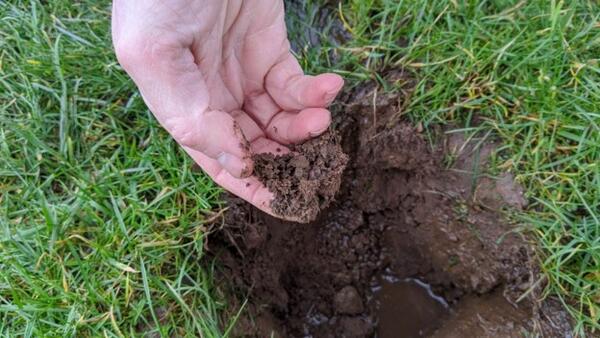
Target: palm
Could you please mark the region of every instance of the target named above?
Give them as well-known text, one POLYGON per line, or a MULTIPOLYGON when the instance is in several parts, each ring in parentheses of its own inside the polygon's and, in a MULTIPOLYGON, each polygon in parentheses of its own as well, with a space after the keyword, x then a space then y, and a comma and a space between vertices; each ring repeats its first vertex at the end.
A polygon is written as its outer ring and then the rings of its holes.
POLYGON ((314 77, 305 75, 290 51, 284 20, 284 9, 282 0, 234 0, 226 2, 209 0, 182 0, 165 2, 158 0, 115 0, 113 18, 113 35, 120 60, 137 84, 146 102, 157 118, 192 157, 218 184, 267 211, 271 194, 253 177, 241 178, 252 165, 242 144, 248 141, 252 153, 273 152, 278 148, 285 149, 282 145, 299 142, 323 132, 330 124, 330 113, 325 109, 344 83, 338 75, 324 74, 314 77), (134 42, 135 49, 125 42, 119 43, 118 38, 126 34, 131 30, 146 38, 134 42), (143 51, 143 56, 137 51, 129 57, 134 49, 143 51), (127 16, 131 11, 138 14, 127 16))
MULTIPOLYGON (((324 87, 333 84, 331 95, 323 94, 322 88, 300 88, 298 80, 303 80, 303 72, 290 51, 283 19, 284 11, 281 1, 261 1, 253 4, 251 9, 241 7, 240 12, 252 11, 252 16, 243 17, 233 22, 231 26, 223 27, 228 31, 219 39, 215 39, 194 49, 194 56, 206 82, 210 98, 210 107, 230 113, 239 123, 247 139, 251 142, 261 137, 265 137, 283 144, 293 143, 309 136, 301 135, 303 130, 287 130, 291 118, 298 117, 298 113, 307 108, 324 108, 337 92, 341 83, 337 77, 325 75, 324 87), (216 49, 222 52, 215 53, 216 49)), ((302 118, 308 118, 310 123, 328 125, 328 112, 322 111, 326 115, 303 114, 302 118)), ((221 28, 217 26, 211 30, 211 35, 219 36, 221 28)), ((313 130, 309 124, 307 132, 313 130)), ((312 110, 307 113, 316 113, 312 110)))

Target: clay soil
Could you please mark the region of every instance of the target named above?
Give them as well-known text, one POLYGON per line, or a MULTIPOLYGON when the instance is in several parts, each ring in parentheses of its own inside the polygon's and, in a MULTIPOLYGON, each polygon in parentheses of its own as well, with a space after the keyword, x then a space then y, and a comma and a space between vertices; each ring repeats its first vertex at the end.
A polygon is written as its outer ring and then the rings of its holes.
MULTIPOLYGON (((232 335, 239 337, 389 337, 520 337, 528 333, 549 337, 562 337, 570 331, 566 315, 552 300, 539 301, 536 287, 523 296, 539 278, 532 247, 499 210, 524 208, 526 202, 510 174, 501 174, 496 177, 481 175, 495 144, 475 138, 466 141, 464 135, 437 132, 434 143, 426 141, 421 129, 399 118, 405 95, 375 95, 375 86, 366 86, 345 95, 334 109, 335 130, 341 137, 327 136, 304 147, 293 157, 264 157, 256 172, 267 181, 278 177, 310 179, 310 170, 338 173, 347 159, 343 156, 331 157, 339 143, 349 160, 338 184, 334 175, 328 186, 319 175, 314 176, 328 192, 309 201, 322 209, 315 221, 305 224, 282 221, 262 213, 233 197, 218 230, 209 236, 208 246, 212 256, 217 259, 223 283, 242 303, 246 296, 250 300, 232 335), (329 188, 340 186, 334 200, 329 188), (278 172, 272 168, 286 168, 278 172)), ((281 205, 288 211, 300 212, 307 204, 275 187, 281 205)), ((305 218, 316 218, 314 206, 305 218)))

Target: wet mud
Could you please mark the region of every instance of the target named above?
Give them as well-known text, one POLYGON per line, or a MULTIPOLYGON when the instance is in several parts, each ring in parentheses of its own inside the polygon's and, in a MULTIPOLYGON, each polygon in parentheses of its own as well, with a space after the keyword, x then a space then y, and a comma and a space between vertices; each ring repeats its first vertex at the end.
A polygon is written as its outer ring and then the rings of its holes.
MULTIPOLYGON (((404 95, 375 95, 375 86, 366 86, 346 94, 333 111, 336 131, 341 135, 341 146, 349 159, 337 195, 313 222, 302 224, 283 221, 264 214, 239 199, 232 198, 218 230, 209 236, 208 247, 212 258, 217 259, 222 283, 241 300, 248 296, 249 302, 233 333, 235 337, 397 337, 518 337, 530 333, 548 337, 563 337, 571 331, 563 311, 552 302, 538 299, 539 289, 531 289, 539 277, 533 252, 525 237, 498 211, 507 208, 522 208, 526 203, 519 186, 514 183, 509 173, 496 177, 484 175, 486 164, 496 145, 490 140, 438 131, 433 146, 425 138, 421 129, 399 119, 404 102, 404 95)), ((293 166, 294 161, 288 157, 284 162, 293 166)), ((326 141, 336 145, 336 139, 330 137, 326 141)), ((283 201, 295 198, 283 195, 283 201)), ((319 152, 320 146, 309 151, 319 152)))
POLYGON ((443 297, 437 295, 432 291, 431 286, 419 280, 409 278, 402 280, 389 276, 384 275, 380 280, 378 286, 373 289, 374 298, 373 302, 376 310, 377 326, 376 330, 377 336, 381 338, 390 337, 397 337, 401 333, 403 337, 424 337, 434 332, 449 315, 449 306, 443 297))

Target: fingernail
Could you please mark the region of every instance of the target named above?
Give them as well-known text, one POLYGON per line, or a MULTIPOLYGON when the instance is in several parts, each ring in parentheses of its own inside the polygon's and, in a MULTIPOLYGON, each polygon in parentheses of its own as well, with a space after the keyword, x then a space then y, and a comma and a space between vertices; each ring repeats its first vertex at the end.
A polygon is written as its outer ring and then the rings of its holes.
POLYGON ((325 102, 328 104, 329 104, 334 100, 338 93, 338 91, 336 90, 334 91, 329 91, 325 93, 324 98, 325 102))
POLYGON ((221 153, 217 158, 218 163, 232 175, 232 176, 240 178, 249 176, 253 170, 247 164, 244 160, 234 155, 227 153, 221 153))
POLYGON ((228 161, 231 156, 230 154, 226 153, 221 153, 217 158, 217 160, 221 166, 225 167, 227 165, 228 161))
POLYGON ((325 99, 327 103, 331 103, 336 97, 339 93, 345 82, 341 81, 334 87, 336 88, 331 88, 325 91, 324 98, 325 99))
POLYGON ((327 126, 318 130, 309 132, 309 134, 311 137, 315 137, 320 135, 326 131, 329 127, 330 126, 327 126))

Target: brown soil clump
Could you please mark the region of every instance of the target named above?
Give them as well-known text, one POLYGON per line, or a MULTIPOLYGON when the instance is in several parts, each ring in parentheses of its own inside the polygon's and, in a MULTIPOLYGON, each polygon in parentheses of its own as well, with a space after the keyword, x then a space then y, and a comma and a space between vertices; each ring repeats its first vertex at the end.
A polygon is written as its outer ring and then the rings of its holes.
MULTIPOLYGON (((547 337, 564 336, 570 329, 563 312, 552 303, 535 299, 536 290, 519 299, 538 280, 532 248, 499 211, 488 208, 518 207, 524 203, 519 187, 503 175, 501 183, 481 174, 495 143, 475 138, 469 140, 458 134, 445 136, 439 133, 436 147, 432 147, 417 130, 405 122, 389 124, 401 111, 402 97, 381 94, 374 100, 373 86, 346 95, 334 122, 341 136, 342 149, 350 156, 336 200, 329 192, 336 191, 340 181, 316 176, 320 181, 308 190, 328 186, 318 201, 307 199, 301 204, 288 203, 293 197, 283 189, 300 190, 301 180, 310 177, 310 168, 318 162, 331 163, 328 174, 340 174, 346 161, 337 150, 327 150, 300 161, 296 155, 279 158, 265 156, 257 160, 257 171, 271 188, 286 196, 278 202, 280 212, 298 213, 303 208, 313 208, 303 219, 312 219, 318 210, 330 204, 315 220, 307 224, 286 222, 261 213, 243 201, 233 198, 220 230, 209 237, 208 246, 222 269, 222 276, 240 298, 249 296, 248 315, 240 320, 234 333, 236 337, 320 337, 519 337, 528 332, 535 332, 547 337), (406 283, 396 288, 380 281, 392 275, 394 283, 406 283), (280 175, 293 182, 269 183, 280 175)), ((330 144, 326 137, 309 144, 314 150, 330 144)), ((301 148, 298 153, 307 156, 301 148)))
POLYGON ((253 159, 255 164, 254 173, 276 197, 271 203, 272 211, 286 219, 293 219, 299 222, 306 223, 313 221, 321 210, 327 208, 333 200, 339 189, 343 172, 349 159, 343 152, 338 139, 332 132, 327 132, 320 137, 313 139, 292 148, 292 152, 284 155, 266 154, 255 155, 253 159))

